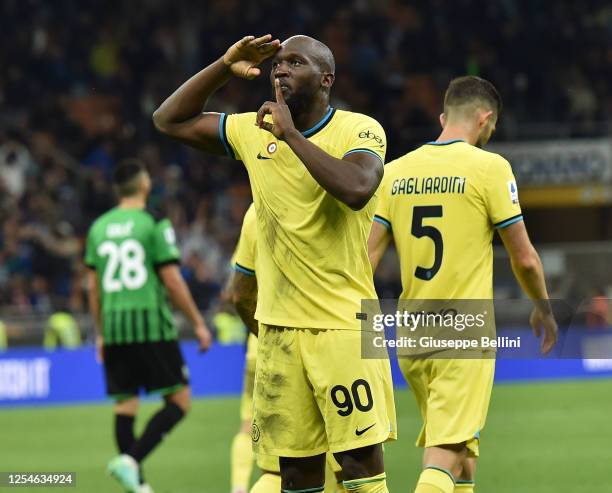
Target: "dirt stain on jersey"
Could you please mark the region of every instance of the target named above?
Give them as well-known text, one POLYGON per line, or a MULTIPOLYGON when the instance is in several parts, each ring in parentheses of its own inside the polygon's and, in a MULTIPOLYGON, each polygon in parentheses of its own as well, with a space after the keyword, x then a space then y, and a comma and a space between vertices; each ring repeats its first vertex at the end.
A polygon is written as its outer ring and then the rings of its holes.
POLYGON ((266 248, 269 252, 276 267, 277 277, 272 283, 271 291, 276 299, 282 297, 290 296, 296 291, 296 287, 290 279, 285 275, 285 269, 294 262, 294 253, 287 247, 288 241, 286 234, 281 227, 279 219, 269 210, 264 206, 260 206, 257 210, 257 215, 259 222, 266 248))

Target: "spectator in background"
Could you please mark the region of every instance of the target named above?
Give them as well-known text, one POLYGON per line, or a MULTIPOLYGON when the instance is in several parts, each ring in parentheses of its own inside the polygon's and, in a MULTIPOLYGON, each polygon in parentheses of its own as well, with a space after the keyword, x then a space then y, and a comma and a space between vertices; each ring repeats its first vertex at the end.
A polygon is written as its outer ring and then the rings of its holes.
POLYGON ((32 268, 33 273, 44 278, 48 281, 52 295, 64 299, 70 296, 72 273, 76 264, 80 260, 81 244, 75 235, 72 227, 69 223, 62 221, 50 227, 43 223, 28 225, 21 230, 21 239, 30 242, 34 250, 32 268))
POLYGON ((14 140, 9 140, 0 146, 0 179, 3 183, 3 187, 5 191, 12 195, 14 199, 19 200, 25 192, 27 175, 33 173, 36 168, 29 151, 25 146, 14 140))
POLYGON ((604 328, 610 326, 610 301, 606 295, 606 290, 601 287, 593 289, 593 294, 588 307, 585 320, 587 328, 604 328))
POLYGON ((79 327, 74 317, 70 313, 60 310, 50 316, 45 327, 43 345, 45 349, 51 351, 57 349, 58 346, 68 349, 75 349, 81 345, 81 337, 79 327))
POLYGON ((30 295, 29 297, 30 305, 35 313, 46 314, 50 312, 52 308, 52 303, 49 289, 49 285, 45 277, 38 275, 32 278, 30 282, 30 295))
POLYGON ((221 277, 215 273, 205 258, 202 258, 201 252, 193 250, 186 259, 184 263, 183 275, 198 307, 204 312, 216 304, 220 292, 221 286, 218 280, 221 277))
POLYGON ((198 208, 194 220, 187 226, 181 241, 183 258, 187 260, 191 272, 199 278, 199 282, 209 281, 213 279, 217 281, 217 294, 220 288, 219 280, 223 280, 226 274, 225 267, 228 263, 223 261, 226 257, 223 253, 215 237, 212 233, 212 228, 210 222, 213 215, 209 213, 210 209, 206 203, 202 202, 198 208))
POLYGON ((102 169, 98 168, 92 170, 90 174, 85 178, 83 186, 82 203, 85 212, 84 222, 90 222, 112 206, 113 202, 113 196, 102 169))

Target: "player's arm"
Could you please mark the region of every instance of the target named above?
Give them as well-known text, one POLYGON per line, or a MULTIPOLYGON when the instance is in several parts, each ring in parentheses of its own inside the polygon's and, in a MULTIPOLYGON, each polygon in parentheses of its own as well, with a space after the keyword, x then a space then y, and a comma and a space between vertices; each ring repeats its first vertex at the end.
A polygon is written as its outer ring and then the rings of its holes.
POLYGON ((361 152, 351 154, 341 159, 334 158, 304 137, 298 130, 287 135, 286 141, 291 148, 304 164, 314 179, 330 194, 354 210, 360 210, 366 205, 374 194, 383 176, 383 164, 380 159, 369 154, 361 152))
POLYGON ((194 301, 192 296, 180 272, 178 265, 174 263, 169 263, 158 268, 158 274, 163 283, 172 302, 189 320, 200 343, 200 351, 206 351, 210 346, 212 337, 204 320, 194 301))
POLYGON ((96 270, 89 268, 87 271, 88 299, 88 304, 94 323, 97 336, 101 336, 101 318, 100 295, 98 285, 98 278, 96 270))
POLYGON ((90 267, 87 270, 88 301, 89 309, 93 319, 96 338, 95 342, 96 344, 97 360, 101 363, 104 357, 103 352, 103 339, 102 332, 101 307, 100 296, 98 284, 98 276, 96 270, 90 267))
POLYGON ((373 272, 375 272, 379 263, 387 248, 392 238, 392 233, 389 227, 380 222, 375 220, 373 223, 368 241, 368 253, 373 272))
POLYGON ((557 339, 557 326, 549 300, 542 264, 539 256, 532 244, 523 221, 518 221, 498 231, 510 258, 513 271, 515 276, 523 290, 534 303, 534 310, 530 318, 530 322, 537 337, 544 333, 541 345, 542 354, 548 354, 555 344, 557 339))
POLYGON ((248 274, 235 270, 232 274, 229 283, 229 292, 230 298, 240 317, 251 333, 258 336, 258 324, 254 316, 256 311, 258 290, 256 276, 248 274))
POLYGON ((267 130, 280 139, 285 141, 300 159, 313 177, 325 190, 337 199, 355 210, 363 208, 374 194, 383 176, 383 164, 381 160, 369 153, 355 152, 341 159, 334 158, 306 138, 294 126, 290 111, 284 100, 281 89, 279 80, 275 79, 275 86, 276 102, 265 102, 257 113, 257 123, 259 127, 267 130), (273 124, 263 120, 266 114, 272 115, 273 124))
POLYGON ((230 47, 222 57, 189 79, 167 98, 153 114, 153 122, 160 132, 184 143, 213 154, 225 155, 225 149, 219 135, 219 125, 220 115, 216 113, 204 112, 208 99, 234 75, 246 79, 252 79, 260 75, 260 70, 257 66, 276 52, 280 46, 280 40, 271 41, 271 34, 261 37, 247 36, 230 47))

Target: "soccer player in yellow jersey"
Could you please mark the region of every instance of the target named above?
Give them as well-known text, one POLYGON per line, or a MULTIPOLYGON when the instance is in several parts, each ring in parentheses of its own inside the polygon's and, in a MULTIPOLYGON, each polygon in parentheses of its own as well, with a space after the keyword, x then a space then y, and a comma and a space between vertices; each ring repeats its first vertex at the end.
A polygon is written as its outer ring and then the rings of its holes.
MULTIPOLYGON (((254 384, 257 346, 257 339, 255 335, 258 331, 257 322, 254 318, 257 299, 257 283, 255 266, 256 252, 256 220, 254 207, 252 204, 245 215, 238 244, 231 261, 234 271, 228 284, 227 293, 245 324, 251 333, 248 337, 243 386, 240 408, 241 430, 235 437, 232 444, 231 459, 232 479, 232 493, 246 493, 252 470, 253 456, 250 432, 252 423, 252 396, 254 384)), ((262 467, 263 473, 258 482, 258 488, 253 488, 263 492, 267 489, 274 491, 280 491, 280 476, 268 476, 268 471, 262 467), (262 485, 270 485, 262 490, 262 485)))
MULTIPOLYGON (((388 164, 380 191, 380 199, 369 241, 370 258, 375 269, 390 240, 394 239, 398 250, 403 290, 400 298, 408 300, 492 299, 492 238, 497 229, 509 254, 514 273, 524 291, 535 302, 530 321, 536 335, 544 334, 541 348, 543 353, 548 353, 556 341, 557 328, 549 303, 541 262, 529 239, 521 214, 516 183, 509 163, 499 155, 481 149, 493 133, 501 108, 501 99, 493 85, 478 77, 468 76, 452 80, 445 95, 444 112, 440 118, 443 129, 439 138, 388 164)), ((422 473, 416 488, 417 493, 472 492, 480 432, 484 425, 489 403, 494 373, 494 359, 431 359, 400 359, 400 366, 416 397, 425 424, 416 444, 425 448, 422 473)))
MULTIPOLYGON (((243 321, 251 332, 248 340, 243 388, 240 411, 242 424, 240 433, 235 437, 232 447, 232 493, 246 492, 251 472, 253 455, 251 449, 250 433, 248 437, 248 450, 246 447, 244 435, 246 430, 250 430, 252 419, 252 396, 254 387, 257 347, 257 322, 254 317, 257 299, 256 252, 257 229, 254 205, 252 203, 245 215, 238 244, 232 259, 233 274, 229 280, 228 293, 243 321)), ((261 476, 251 489, 249 493, 277 493, 282 489, 278 456, 257 454, 257 463, 262 472, 261 476)), ((341 475, 340 467, 329 453, 327 461, 325 493, 346 493, 341 481, 336 484, 341 475)))
POLYGON ((185 82, 154 113, 154 124, 163 133, 205 151, 241 159, 249 174, 257 218, 258 273, 265 282, 259 288, 256 317, 259 323, 259 343, 254 395, 253 443, 256 452, 279 456, 283 491, 323 492, 325 452, 332 451, 342 467, 347 488, 356 493, 387 491, 381 443, 397 436, 389 360, 366 360, 361 358, 360 323, 355 317, 362 299, 375 296, 366 242, 376 206, 375 194, 382 177, 386 142, 383 128, 369 116, 334 109, 328 104, 335 68, 333 55, 323 43, 306 36, 295 36, 282 43, 268 35, 258 38, 249 35, 236 43, 219 59, 185 82), (233 75, 251 80, 261 74, 258 65, 272 56, 270 78, 276 101, 265 102, 257 113, 227 115, 202 111, 206 101, 233 75))

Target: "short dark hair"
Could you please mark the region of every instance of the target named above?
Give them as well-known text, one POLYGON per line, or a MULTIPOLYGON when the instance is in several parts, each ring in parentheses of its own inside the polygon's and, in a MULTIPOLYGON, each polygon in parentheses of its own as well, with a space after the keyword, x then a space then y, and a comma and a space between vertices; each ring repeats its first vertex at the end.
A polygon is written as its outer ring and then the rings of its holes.
POLYGON ((115 168, 113 172, 113 185, 117 194, 120 198, 132 196, 138 192, 138 179, 141 174, 148 172, 143 162, 137 159, 131 158, 120 161, 115 168))
POLYGON ((444 103, 444 112, 448 113, 449 108, 471 104, 476 105, 483 105, 494 111, 496 115, 500 115, 502 108, 502 100, 497 90, 492 83, 480 77, 470 75, 456 78, 451 81, 445 94, 444 103))

